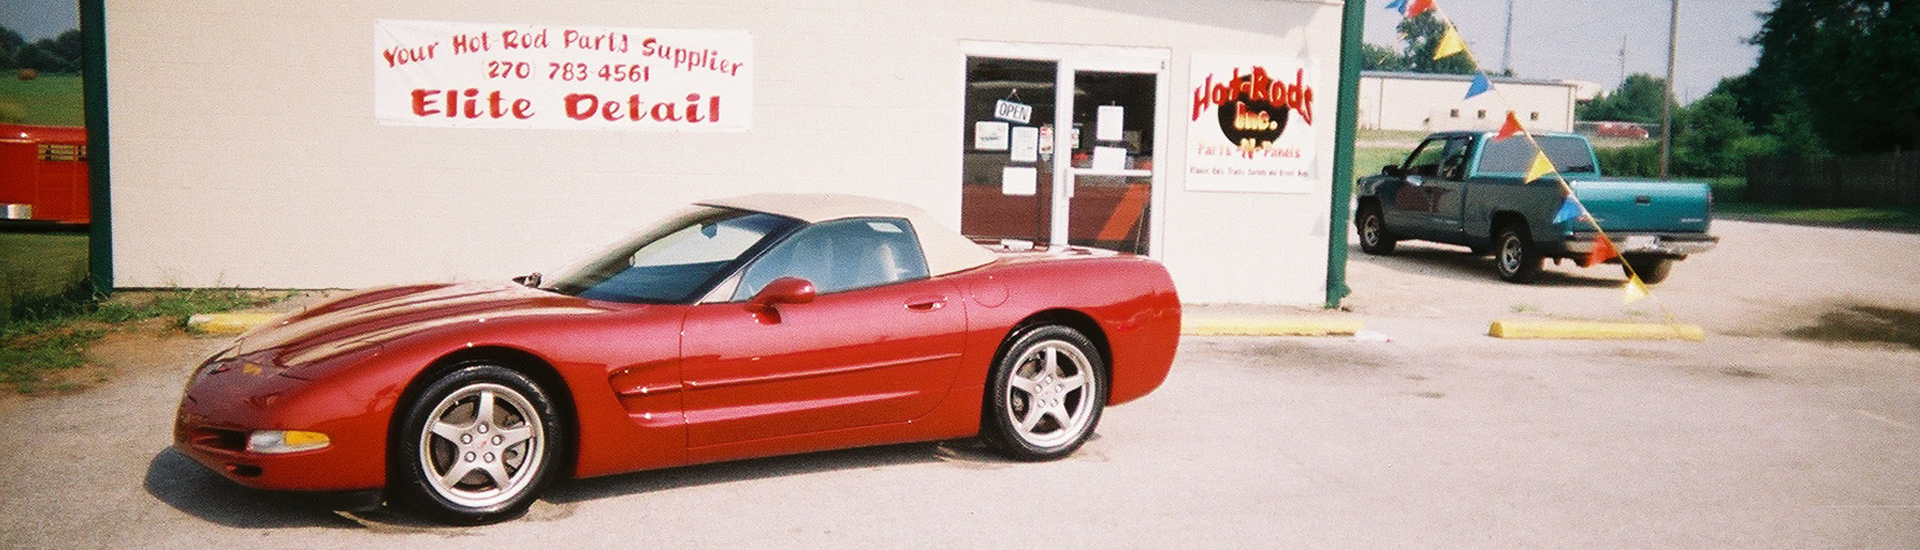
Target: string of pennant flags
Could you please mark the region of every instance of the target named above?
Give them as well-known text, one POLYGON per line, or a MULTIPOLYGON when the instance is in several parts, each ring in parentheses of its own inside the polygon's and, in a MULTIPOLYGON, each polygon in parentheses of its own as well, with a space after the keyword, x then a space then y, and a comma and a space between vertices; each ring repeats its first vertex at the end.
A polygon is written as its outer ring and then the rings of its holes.
MULTIPOLYGON (((1530 184, 1549 177, 1558 184, 1564 198, 1552 222, 1557 224, 1572 220, 1583 221, 1591 226, 1595 234, 1592 250, 1584 259, 1583 266, 1595 265, 1620 257, 1619 249, 1575 194, 1571 185, 1548 156, 1533 134, 1522 126, 1513 110, 1507 109, 1505 120, 1495 135, 1495 142, 1521 136, 1533 149, 1534 155, 1524 176, 1523 183, 1530 184)), ((1485 71, 1478 69, 1479 63, 1451 20, 1439 8, 1434 0, 1393 0, 1385 7, 1398 12, 1408 20, 1430 12, 1444 27, 1431 58, 1438 60, 1457 55, 1466 55, 1476 68, 1463 101, 1490 92, 1505 106, 1512 105, 1499 91, 1485 71)), ((1642 280, 1632 264, 1623 260, 1628 279, 1622 290, 1622 304, 1631 304, 1651 297, 1671 324, 1676 324, 1675 315, 1651 290, 1642 280)))

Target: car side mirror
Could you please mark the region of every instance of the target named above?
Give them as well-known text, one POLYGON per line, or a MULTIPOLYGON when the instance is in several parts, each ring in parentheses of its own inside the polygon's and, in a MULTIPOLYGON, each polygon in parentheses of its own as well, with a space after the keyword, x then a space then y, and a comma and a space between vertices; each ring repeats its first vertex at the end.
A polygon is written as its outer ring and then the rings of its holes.
POLYGON ((1403 177, 1405 174, 1399 165, 1386 165, 1381 168, 1380 174, 1391 177, 1403 177))
POLYGON ((781 277, 772 281, 746 302, 747 309, 751 311, 765 323, 780 323, 780 316, 775 306, 782 304, 803 304, 813 302, 817 294, 814 283, 800 277, 781 277))

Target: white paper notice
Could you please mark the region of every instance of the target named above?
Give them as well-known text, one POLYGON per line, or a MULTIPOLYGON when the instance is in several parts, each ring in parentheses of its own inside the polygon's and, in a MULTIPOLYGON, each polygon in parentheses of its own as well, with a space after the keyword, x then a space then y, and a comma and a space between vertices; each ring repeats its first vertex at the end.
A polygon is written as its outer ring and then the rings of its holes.
POLYGON ((1037 170, 1032 167, 1007 166, 1003 168, 1002 191, 1004 195, 1011 195, 1029 196, 1037 194, 1037 170))
POLYGON ((1124 170, 1126 167, 1127 149, 1118 147, 1095 147, 1093 152, 1092 169, 1096 171, 1108 172, 1124 170))
POLYGON ((1123 140, 1124 120, 1124 106, 1099 106, 1097 113, 1096 132, 1096 140, 1104 142, 1123 140))
POLYGON ((1004 122, 986 121, 976 122, 974 141, 974 149, 992 151, 1008 150, 1008 134, 1009 124, 1004 122))
POLYGON ((1014 162, 1035 162, 1038 157, 1039 134, 1038 128, 1030 126, 1020 126, 1011 128, 1010 160, 1014 162))

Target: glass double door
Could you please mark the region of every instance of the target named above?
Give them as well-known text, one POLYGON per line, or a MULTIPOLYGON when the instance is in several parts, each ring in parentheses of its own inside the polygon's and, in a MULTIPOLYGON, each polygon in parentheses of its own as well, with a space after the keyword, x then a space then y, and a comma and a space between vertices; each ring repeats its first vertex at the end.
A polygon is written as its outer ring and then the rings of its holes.
POLYGON ((962 186, 962 232, 978 239, 1020 241, 1050 245, 1070 244, 1143 254, 1150 253, 1157 136, 1162 113, 1157 112, 1165 61, 1044 59, 973 56, 967 59, 966 132, 962 186))

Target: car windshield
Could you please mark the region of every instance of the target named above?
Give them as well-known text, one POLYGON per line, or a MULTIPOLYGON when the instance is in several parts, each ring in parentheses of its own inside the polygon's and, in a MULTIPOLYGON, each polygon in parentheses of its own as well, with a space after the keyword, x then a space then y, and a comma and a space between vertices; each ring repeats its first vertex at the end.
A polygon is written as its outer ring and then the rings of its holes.
POLYGON ((539 288, 588 299, 630 303, 687 303, 780 236, 803 224, 799 220, 763 213, 704 206, 681 211, 653 229, 641 232, 616 244, 600 254, 566 269, 543 281, 539 288))
MULTIPOLYGON (((1490 141, 1484 146, 1476 173, 1481 176, 1503 176, 1516 177, 1523 176, 1531 165, 1535 152, 1533 146, 1525 139, 1515 137, 1502 140, 1490 141)), ((1584 140, 1569 136, 1536 136, 1535 139, 1561 174, 1568 177, 1583 176, 1591 177, 1597 173, 1591 150, 1584 140)))

